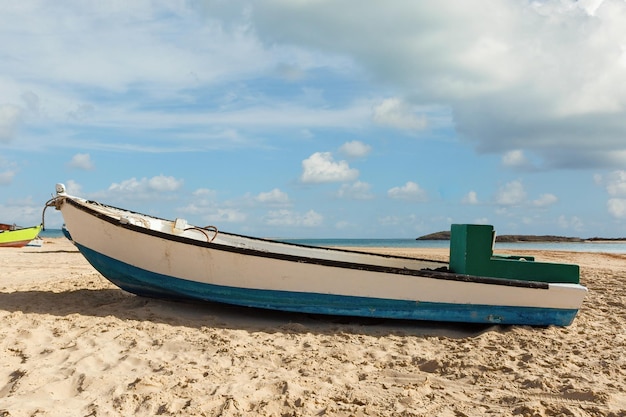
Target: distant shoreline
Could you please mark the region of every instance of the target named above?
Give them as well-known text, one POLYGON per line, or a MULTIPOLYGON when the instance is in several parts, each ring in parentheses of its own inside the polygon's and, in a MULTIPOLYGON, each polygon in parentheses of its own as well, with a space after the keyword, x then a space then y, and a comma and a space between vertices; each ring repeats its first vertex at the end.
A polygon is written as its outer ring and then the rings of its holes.
MULTIPOLYGON (((605 238, 597 237, 587 238, 571 237, 548 235, 496 235, 496 242, 503 243, 522 243, 527 242, 550 243, 564 243, 568 242, 577 243, 622 243, 626 242, 626 238, 605 238)), ((441 231, 416 238, 416 240, 450 240, 450 231, 441 231)))

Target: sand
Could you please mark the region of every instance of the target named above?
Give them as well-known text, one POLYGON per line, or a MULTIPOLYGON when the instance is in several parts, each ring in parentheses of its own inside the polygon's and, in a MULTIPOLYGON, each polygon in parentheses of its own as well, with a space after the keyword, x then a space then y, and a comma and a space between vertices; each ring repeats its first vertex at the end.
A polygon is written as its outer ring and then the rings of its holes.
MULTIPOLYGON (((0 416, 108 416, 112 415, 269 416, 481 416, 626 416, 626 255, 528 251, 539 260, 581 264, 581 281, 590 291, 578 316, 570 327, 488 326, 338 318, 272 312, 210 304, 171 302, 137 297, 117 289, 93 269, 66 239, 46 239, 44 247, 0 248, 0 416)), ((445 249, 377 249, 407 255, 447 259, 445 249)))

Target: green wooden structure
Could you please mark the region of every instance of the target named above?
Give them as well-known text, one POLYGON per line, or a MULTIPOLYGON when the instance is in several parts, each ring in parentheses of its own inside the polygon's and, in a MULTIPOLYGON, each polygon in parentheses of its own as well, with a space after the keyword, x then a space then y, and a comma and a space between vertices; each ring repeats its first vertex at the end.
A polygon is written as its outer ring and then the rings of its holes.
POLYGON ((495 232, 492 225, 453 224, 451 228, 449 269, 454 273, 470 275, 530 281, 535 281, 555 283, 566 283, 579 284, 579 265, 566 264, 535 262, 534 258, 529 256, 499 256, 493 254, 493 247, 495 240, 495 232))

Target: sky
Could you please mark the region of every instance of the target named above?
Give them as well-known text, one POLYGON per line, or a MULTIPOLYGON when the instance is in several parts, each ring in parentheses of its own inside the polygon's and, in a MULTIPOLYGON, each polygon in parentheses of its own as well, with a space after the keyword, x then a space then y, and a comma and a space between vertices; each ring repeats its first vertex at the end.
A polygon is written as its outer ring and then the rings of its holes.
MULTIPOLYGON (((185 218, 189 223, 252 236, 291 238, 411 238, 448 229, 452 223, 493 224, 499 234, 548 234, 584 237, 626 237, 626 25, 625 0, 483 0, 365 1, 360 0, 72 1, 0 0, 0 222, 28 226, 40 223, 45 202, 53 196, 56 183, 65 183, 69 194, 164 218, 185 218)), ((64 219, 50 208, 45 213, 46 228, 60 228, 64 219)))

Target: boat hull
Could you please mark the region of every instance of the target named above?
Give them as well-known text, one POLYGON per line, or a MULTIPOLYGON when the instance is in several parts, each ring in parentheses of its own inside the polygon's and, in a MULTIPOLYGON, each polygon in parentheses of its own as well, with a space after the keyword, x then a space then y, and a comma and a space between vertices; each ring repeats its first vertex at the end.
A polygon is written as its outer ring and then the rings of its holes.
POLYGON ((567 325, 572 322, 587 290, 578 284, 550 284, 465 276, 433 270, 442 263, 404 258, 266 242, 222 233, 217 241, 229 243, 215 243, 189 237, 190 231, 178 236, 165 232, 172 222, 120 212, 112 215, 81 200, 67 197, 58 205, 63 215, 68 233, 82 254, 102 275, 121 288, 137 295, 173 299, 196 299, 244 306, 306 313, 456 322, 544 325, 567 325))
POLYGON ((41 230, 42 226, 36 226, 27 228, 23 228, 15 230, 3 230, 0 234, 0 247, 23 247, 33 240, 37 237, 41 230))
POLYGON ((203 283, 191 280, 180 279, 146 270, 121 262, 77 244, 78 249, 92 265, 104 276, 121 289, 140 296, 168 299, 191 299, 237 305, 241 306, 304 313, 398 319, 477 323, 520 324, 543 326, 551 324, 569 325, 577 314, 578 309, 541 308, 535 307, 462 304, 378 298, 316 293, 244 288, 203 283))

